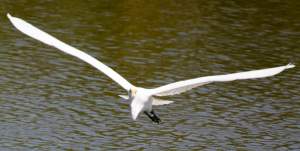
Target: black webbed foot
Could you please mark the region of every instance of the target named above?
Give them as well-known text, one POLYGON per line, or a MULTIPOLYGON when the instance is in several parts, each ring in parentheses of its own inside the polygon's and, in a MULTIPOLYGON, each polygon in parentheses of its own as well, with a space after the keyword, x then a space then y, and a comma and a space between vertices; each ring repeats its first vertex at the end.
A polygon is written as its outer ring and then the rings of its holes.
POLYGON ((160 118, 156 115, 154 111, 153 110, 150 112, 144 111, 145 114, 154 122, 158 124, 161 122, 160 118))

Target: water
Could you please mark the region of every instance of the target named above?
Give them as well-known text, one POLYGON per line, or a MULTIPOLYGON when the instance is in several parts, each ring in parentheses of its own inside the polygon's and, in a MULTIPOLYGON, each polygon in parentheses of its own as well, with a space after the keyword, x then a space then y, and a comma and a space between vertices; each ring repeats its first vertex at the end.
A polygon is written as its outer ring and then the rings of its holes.
POLYGON ((300 23, 299 0, 284 1, 274 0, 249 2, 235 0, 223 1, 166 1, 162 2, 136 1, 21 1, 2 1, 0 8, 0 67, 0 150, 204 150, 300 150, 300 104, 299 99, 300 71, 297 67, 271 78, 210 84, 179 95, 166 98, 177 103, 154 108, 163 122, 159 125, 152 123, 144 114, 136 121, 131 120, 128 102, 122 101, 117 95, 127 93, 110 79, 85 63, 77 59, 29 38, 12 27, 5 16, 7 12, 24 19, 64 41, 94 56, 114 69, 134 84, 139 86, 151 88, 172 82, 197 77, 278 66, 293 62, 299 67, 300 23))

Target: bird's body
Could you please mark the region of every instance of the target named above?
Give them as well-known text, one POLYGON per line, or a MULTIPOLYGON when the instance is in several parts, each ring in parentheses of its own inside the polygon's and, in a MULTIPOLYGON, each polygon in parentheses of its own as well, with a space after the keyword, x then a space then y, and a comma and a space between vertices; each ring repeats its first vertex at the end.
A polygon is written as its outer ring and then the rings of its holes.
POLYGON ((144 111, 149 112, 152 110, 152 100, 151 96, 148 91, 150 91, 149 90, 142 88, 134 88, 136 92, 133 96, 131 102, 131 106, 130 104, 132 111, 131 110, 132 116, 132 118, 135 120, 140 112, 144 111))
POLYGON ((14 17, 7 13, 8 18, 16 28, 25 34, 44 43, 54 47, 66 53, 74 56, 88 63, 98 69, 117 83, 122 87, 128 92, 128 96, 121 95, 119 96, 130 101, 131 112, 133 120, 136 120, 140 113, 145 113, 153 122, 159 123, 160 120, 151 107, 154 105, 163 105, 173 103, 172 101, 163 100, 156 98, 160 96, 165 96, 179 94, 187 91, 196 87, 215 82, 224 82, 236 80, 248 79, 269 77, 277 74, 287 69, 295 67, 293 64, 271 68, 241 72, 230 74, 210 76, 181 81, 169 84, 156 88, 152 89, 148 89, 134 86, 124 78, 116 72, 109 67, 99 61, 93 57, 75 48, 59 40, 45 32, 37 28, 23 20, 19 18, 14 17))

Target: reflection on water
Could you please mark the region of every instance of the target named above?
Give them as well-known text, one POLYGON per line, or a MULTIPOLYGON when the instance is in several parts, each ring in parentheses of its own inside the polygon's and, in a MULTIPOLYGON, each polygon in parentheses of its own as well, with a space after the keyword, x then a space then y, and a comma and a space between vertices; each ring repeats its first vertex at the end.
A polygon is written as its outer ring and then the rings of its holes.
POLYGON ((162 2, 132 1, 86 1, 28 1, 22 0, 17 2, 5 1, 1 4, 0 41, 0 81, 1 85, 0 92, 0 150, 8 150, 96 150, 101 149, 144 150, 209 150, 213 149, 236 150, 296 150, 300 148, 299 113, 300 104, 299 99, 300 71, 295 68, 272 78, 211 84, 186 93, 167 98, 177 103, 155 108, 163 121, 161 125, 152 124, 143 114, 136 122, 131 119, 128 103, 120 100, 117 95, 125 93, 119 86, 87 64, 27 37, 14 29, 5 17, 7 12, 25 19, 48 32, 100 59, 136 85, 146 87, 154 87, 180 80, 215 74, 221 74, 284 65, 291 61, 298 65, 300 55, 299 46, 299 2, 295 0, 285 1, 268 0, 255 3, 251 2, 234 0, 224 2, 218 1, 166 1, 162 2))

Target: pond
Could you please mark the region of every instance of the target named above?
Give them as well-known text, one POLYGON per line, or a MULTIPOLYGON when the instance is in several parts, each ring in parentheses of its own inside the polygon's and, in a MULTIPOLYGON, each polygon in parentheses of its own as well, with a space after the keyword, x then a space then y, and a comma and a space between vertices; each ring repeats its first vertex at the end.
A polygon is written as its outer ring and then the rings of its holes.
POLYGON ((205 150, 300 150, 300 128, 300 72, 299 68, 300 48, 300 16, 298 0, 281 1, 277 0, 255 1, 243 1, 239 0, 217 1, 190 0, 186 1, 149 1, 141 0, 115 1, 97 0, 83 1, 76 0, 48 1, 19 0, 21 1, 2 1, 0 9, 0 118, 0 150, 205 150), (136 122, 132 120, 128 102, 122 100, 117 96, 126 93, 121 87, 103 74, 80 60, 30 38, 16 30, 6 18, 6 13, 22 18, 67 43, 95 57, 115 70, 135 85, 148 88, 152 88, 177 81, 204 76, 267 68, 285 65, 290 62, 295 63, 296 67, 273 77, 268 78, 209 84, 179 95, 172 96, 165 98, 176 102, 169 105, 153 107, 163 122, 158 125, 149 120, 145 115, 141 115, 136 122))

